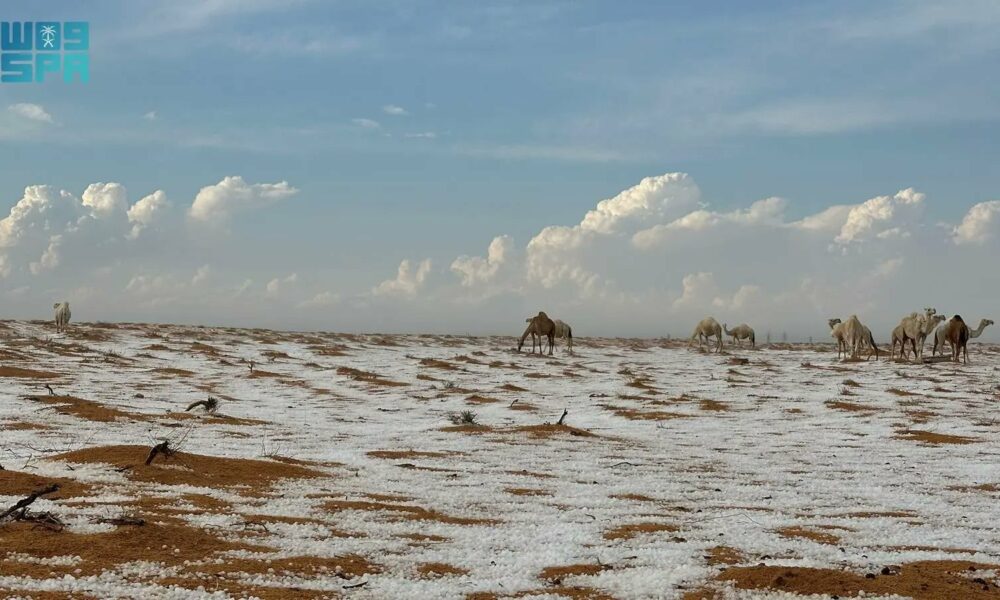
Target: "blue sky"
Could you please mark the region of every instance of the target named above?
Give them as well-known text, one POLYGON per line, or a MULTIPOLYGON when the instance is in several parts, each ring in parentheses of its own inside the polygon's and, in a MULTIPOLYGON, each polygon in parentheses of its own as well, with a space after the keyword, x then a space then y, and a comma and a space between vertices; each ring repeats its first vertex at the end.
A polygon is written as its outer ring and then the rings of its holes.
MULTIPOLYGON (((128 190, 128 204, 163 189, 177 217, 157 241, 116 256, 82 260, 83 268, 100 269, 115 261, 116 286, 139 276, 176 276, 210 264, 219 285, 259 287, 295 272, 299 298, 286 298, 286 313, 321 293, 337 297, 335 325, 443 328, 454 307, 437 316, 431 298, 453 285, 451 263, 459 255, 482 255, 494 236, 508 235, 521 250, 547 225, 573 226, 599 201, 631 188, 647 177, 682 171, 698 182, 699 201, 717 211, 739 210, 762 198, 783 197, 785 222, 913 187, 924 195, 921 225, 958 224, 971 206, 999 198, 1000 83, 996 74, 1000 7, 994 2, 521 2, 326 2, 302 0, 213 0, 161 2, 7 2, 3 20, 88 20, 92 26, 91 81, 87 84, 0 85, 0 219, 23 198, 25 186, 46 184, 79 196, 91 182, 118 182, 128 190), (248 185, 286 182, 298 191, 280 201, 240 211, 210 233, 192 229, 182 216, 201 189, 229 176, 240 176, 248 185), (417 316, 386 321, 372 307, 371 290, 393 275, 403 259, 433 261, 425 282, 392 310, 417 316), (40 106, 47 118, 26 117, 11 106, 40 106)), ((20 291, 10 302, 25 317, 49 296, 91 287, 78 267, 69 278, 56 267, 30 274, 28 251, 1 284, 20 291)), ((534 310, 530 287, 538 283, 564 311, 579 301, 579 290, 563 292, 529 274, 495 294, 516 301, 517 310, 534 310)), ((189 302, 163 300, 156 308, 130 305, 128 317, 153 320, 194 318, 189 302)), ((681 271, 652 282, 623 284, 613 293, 681 293, 681 271)), ((305 317, 273 318, 274 307, 239 316, 298 327, 305 317)), ((203 318, 227 320, 232 313, 221 299, 203 318)), ((508 317, 491 306, 486 330, 498 330, 508 317)), ((902 251, 895 247, 856 268, 870 268, 902 251)), ((469 309, 463 326, 477 330, 476 310, 469 309)), ((802 274, 773 288, 793 288, 802 274)), ((871 311, 888 311, 873 299, 871 311)), ((50 238, 54 227, 36 227, 50 238)), ((92 318, 114 318, 95 309, 92 318)))

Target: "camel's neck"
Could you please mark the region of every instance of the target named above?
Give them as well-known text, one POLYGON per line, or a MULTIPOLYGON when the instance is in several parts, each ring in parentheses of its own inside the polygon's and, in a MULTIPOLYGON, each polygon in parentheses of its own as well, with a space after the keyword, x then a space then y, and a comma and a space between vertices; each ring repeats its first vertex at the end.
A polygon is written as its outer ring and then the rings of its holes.
POLYGON ((974 330, 970 329, 969 334, 969 338, 977 338, 981 335, 984 330, 988 325, 983 321, 981 321, 978 327, 974 330))

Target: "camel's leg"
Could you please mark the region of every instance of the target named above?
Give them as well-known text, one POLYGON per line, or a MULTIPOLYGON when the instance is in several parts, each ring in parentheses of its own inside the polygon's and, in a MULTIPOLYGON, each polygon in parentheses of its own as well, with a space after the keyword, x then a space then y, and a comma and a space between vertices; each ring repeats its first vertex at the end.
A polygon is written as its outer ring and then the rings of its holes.
POLYGON ((548 339, 549 346, 548 355, 551 356, 553 355, 554 339, 554 334, 549 334, 548 339))

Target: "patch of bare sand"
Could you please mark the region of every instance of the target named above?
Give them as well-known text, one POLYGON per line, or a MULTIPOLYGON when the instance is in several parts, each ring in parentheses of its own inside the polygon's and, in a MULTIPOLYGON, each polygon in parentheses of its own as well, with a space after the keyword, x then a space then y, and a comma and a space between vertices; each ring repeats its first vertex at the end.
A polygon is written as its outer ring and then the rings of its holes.
POLYGON ((827 407, 834 409, 865 414, 869 414, 877 411, 874 407, 851 402, 834 400, 824 402, 827 407))
POLYGON ((242 488, 246 491, 262 493, 271 485, 283 479, 302 479, 324 477, 323 473, 303 466, 276 461, 215 457, 181 452, 177 452, 170 456, 157 456, 151 465, 144 464, 150 448, 142 446, 121 445, 94 447, 61 454, 49 458, 72 463, 93 463, 113 465, 119 468, 130 480, 168 485, 185 485, 221 488, 242 488))
POLYGON ((422 563, 416 567, 416 572, 421 578, 430 579, 434 579, 447 576, 459 576, 466 575, 470 572, 466 569, 439 562, 431 562, 429 563, 422 563))
POLYGON ((378 450, 368 452, 367 455, 372 457, 392 460, 424 458, 444 458, 450 456, 450 453, 434 452, 411 450, 378 450))
POLYGON ((532 488, 509 487, 504 490, 510 494, 520 496, 553 496, 552 492, 542 489, 532 488))
POLYGON ((348 377, 354 380, 374 385, 393 387, 406 386, 406 383, 386 379, 375 373, 365 371, 348 367, 342 366, 337 368, 337 374, 348 377))
POLYGON ((166 414, 164 418, 177 421, 197 421, 209 424, 213 424, 239 426, 250 426, 267 425, 269 422, 256 419, 235 417, 219 413, 170 412, 166 414))
POLYGON ((112 422, 119 419, 123 419, 141 421, 148 420, 151 416, 124 411, 103 405, 96 402, 72 396, 28 396, 30 400, 54 406, 54 410, 59 414, 70 415, 85 420, 97 422, 112 422))
POLYGON ((600 405, 604 408, 612 412, 617 416, 630 420, 647 420, 662 421, 688 417, 688 415, 672 412, 656 410, 644 410, 636 408, 612 405, 600 405))
MULTIPOLYGON (((717 581, 730 583, 741 590, 774 590, 806 595, 856 597, 862 594, 873 595, 894 595, 921 600, 994 600, 1000 596, 1000 589, 991 583, 988 572, 1000 569, 1000 565, 981 564, 963 561, 923 561, 905 564, 899 567, 886 567, 879 571, 863 574, 842 570, 815 568, 775 566, 729 567, 716 577, 717 581)), ((698 600, 722 597, 709 589, 689 593, 684 600, 698 600)))
POLYGON ((961 445, 975 443, 977 440, 973 438, 963 436, 937 433, 923 430, 909 429, 898 431, 894 438, 915 441, 927 445, 956 444, 961 445))
POLYGON ((838 536, 828 533, 816 531, 798 526, 787 526, 775 531, 782 537, 792 539, 805 539, 823 544, 833 545, 837 544, 840 540, 838 536))
POLYGON ((742 552, 734 548, 725 546, 718 546, 710 548, 704 558, 708 564, 713 566, 722 565, 734 565, 745 561, 745 557, 742 552))
POLYGON ((642 523, 625 524, 606 531, 602 534, 605 540, 622 540, 631 539, 639 535, 663 532, 678 532, 678 527, 672 524, 655 522, 640 522, 642 523))
POLYGON ((595 575, 607 570, 611 570, 611 565, 593 564, 575 564, 569 565, 547 567, 540 572, 539 578, 559 586, 566 577, 585 575, 595 575))
POLYGON ((19 496, 27 496, 33 492, 53 484, 59 485, 59 489, 56 493, 44 496, 46 499, 53 500, 88 495, 92 488, 88 485, 68 478, 46 477, 23 472, 8 470, 0 470, 0 495, 19 496))
POLYGON ((392 514, 396 519, 407 521, 430 521, 458 525, 487 525, 496 524, 495 520, 451 516, 435 510, 418 506, 388 503, 384 502, 368 501, 331 500, 324 504, 325 510, 334 513, 349 510, 372 512, 386 512, 392 514))
POLYGON ((0 378, 38 379, 50 379, 58 377, 58 374, 46 371, 39 371, 30 369, 15 367, 0 367, 0 378))

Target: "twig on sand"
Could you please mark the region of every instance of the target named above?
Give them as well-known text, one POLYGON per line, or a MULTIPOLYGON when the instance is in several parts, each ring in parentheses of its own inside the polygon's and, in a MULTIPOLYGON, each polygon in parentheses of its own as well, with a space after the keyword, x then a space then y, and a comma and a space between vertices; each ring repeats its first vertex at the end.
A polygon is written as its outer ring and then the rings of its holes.
POLYGON ((111 518, 100 518, 92 520, 93 523, 108 524, 116 526, 144 526, 146 522, 144 519, 124 516, 123 517, 111 518))
POLYGON ((206 412, 215 412, 218 407, 218 401, 216 398, 209 396, 207 400, 201 400, 193 402, 186 408, 185 412, 188 412, 199 406, 205 407, 206 412))
POLYGON ((352 584, 346 584, 341 587, 344 589, 352 589, 359 588, 365 585, 369 582, 369 580, 365 580, 358 583, 352 584))
POLYGON ((20 510, 22 516, 17 518, 23 517, 26 508, 36 501, 39 497, 54 493, 60 489, 59 484, 50 484, 49 486, 35 491, 28 496, 20 500, 5 511, 0 516, 0 522, 20 510))
POLYGON ((610 466, 609 468, 616 468, 623 465, 626 465, 634 467, 641 466, 638 464, 633 463, 626 461, 621 461, 610 466))
POLYGON ((165 456, 169 456, 173 455, 175 451, 171 448, 168 440, 165 440, 152 447, 145 461, 145 465, 150 465, 159 453, 165 456))
POLYGON ((564 420, 568 413, 568 409, 564 409, 564 410, 561 416, 557 422, 556 425, 562 425, 564 420))

